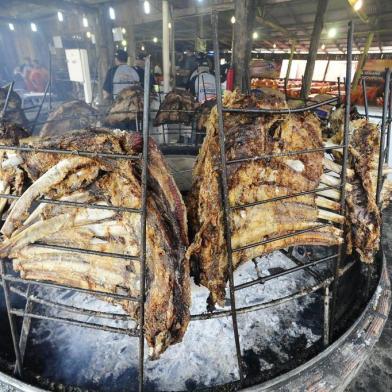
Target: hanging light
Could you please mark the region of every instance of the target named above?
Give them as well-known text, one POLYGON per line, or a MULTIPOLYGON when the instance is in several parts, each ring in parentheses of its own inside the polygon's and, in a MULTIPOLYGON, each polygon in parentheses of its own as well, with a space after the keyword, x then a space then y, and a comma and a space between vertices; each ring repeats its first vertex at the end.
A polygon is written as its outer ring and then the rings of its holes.
POLYGON ((115 20, 116 19, 115 12, 114 8, 113 7, 109 7, 109 16, 111 20, 115 20))
POLYGON ((359 11, 362 8, 363 4, 363 0, 357 0, 353 7, 355 11, 359 11))
POLYGON ((91 38, 91 33, 92 32, 88 31, 86 33, 87 38, 91 39, 89 38, 91 38))
POLYGON ((258 32, 254 31, 256 32, 253 32, 253 36, 252 34, 253 39, 257 39, 258 37, 258 32))
POLYGON ((232 24, 235 24, 236 23, 236 19, 234 15, 230 18, 232 19, 230 20, 232 24))
POLYGON ((122 40, 121 42, 122 46, 126 47, 125 46, 127 45, 127 41, 126 40, 122 40))
POLYGON ((337 33, 337 29, 335 27, 331 27, 333 28, 330 28, 328 32, 328 36, 329 38, 333 38, 336 37, 337 33))
POLYGON ((273 45, 274 50, 275 49, 276 49, 277 46, 275 42, 273 45))
POLYGON ((144 1, 144 13, 146 14, 150 14, 151 10, 150 2, 148 1, 144 1))
POLYGON ((8 25, 10 30, 13 31, 15 30, 14 24, 13 23, 9 23, 8 25))
POLYGON ((63 15, 64 14, 60 11, 57 12, 57 17, 59 22, 63 22, 64 20, 63 15))
POLYGON ((168 24, 168 28, 171 29, 172 27, 172 25, 170 21, 168 24))
POLYGON ((88 20, 86 16, 83 16, 82 22, 84 27, 86 27, 87 29, 88 25, 88 20))
POLYGON ((141 51, 145 51, 145 46, 143 44, 141 47, 141 51))
POLYGON ((37 28, 36 24, 32 22, 31 25, 31 29, 33 32, 37 32, 37 28))
POLYGON ((322 44, 321 47, 322 50, 325 50, 325 46, 326 48, 325 44, 322 44))
POLYGON ((121 29, 122 34, 126 34, 126 29, 124 28, 121 29))
POLYGON ((158 42, 158 38, 156 37, 154 37, 153 40, 154 43, 157 43, 158 42))

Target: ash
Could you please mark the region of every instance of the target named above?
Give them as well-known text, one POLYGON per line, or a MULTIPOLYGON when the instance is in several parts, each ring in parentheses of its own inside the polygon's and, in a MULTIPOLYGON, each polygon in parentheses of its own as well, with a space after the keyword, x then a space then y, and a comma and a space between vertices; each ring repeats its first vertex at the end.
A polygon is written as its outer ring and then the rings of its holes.
MULTIPOLYGON (((54 381, 69 385, 106 391, 137 390, 138 366, 138 338, 96 330, 67 325, 56 322, 34 320, 26 352, 26 366, 54 381)), ((238 379, 238 370, 231 317, 200 321, 191 321, 182 343, 170 347, 158 361, 148 360, 148 348, 146 344, 145 373, 146 389, 173 391, 215 386, 238 379)), ((247 377, 263 374, 274 375, 273 369, 286 366, 289 361, 320 339, 322 332, 322 310, 320 293, 316 293, 288 303, 254 312, 238 315, 241 348, 247 377)), ((316 283, 314 277, 306 271, 301 271, 236 292, 237 308, 268 301, 285 296, 316 283)), ((235 271, 235 284, 253 280, 258 276, 267 276, 296 265, 279 251, 265 257, 246 263, 235 271)), ((65 304, 101 311, 124 314, 122 308, 85 294, 68 291, 42 288, 35 292, 38 296, 65 304)), ((135 323, 72 315, 64 311, 49 310, 45 313, 114 326, 135 327, 135 323)), ((207 289, 192 284, 192 315, 206 312, 207 289)), ((229 299, 224 309, 229 309, 229 299)))

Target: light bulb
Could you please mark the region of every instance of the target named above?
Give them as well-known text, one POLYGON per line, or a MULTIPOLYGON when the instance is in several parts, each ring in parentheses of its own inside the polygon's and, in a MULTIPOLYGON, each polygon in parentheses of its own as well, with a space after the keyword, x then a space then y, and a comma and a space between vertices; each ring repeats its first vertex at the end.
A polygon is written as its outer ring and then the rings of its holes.
POLYGON ((84 16, 82 20, 83 26, 87 28, 88 26, 88 19, 84 16))
POLYGON ((113 7, 109 7, 109 16, 111 20, 115 20, 116 19, 115 12, 114 8, 113 7))
POLYGON ((231 19, 231 23, 234 24, 235 24, 236 20, 235 16, 232 16, 231 19))
POLYGON ((257 39, 258 37, 258 33, 257 32, 253 32, 253 36, 252 34, 253 39, 257 39))
POLYGON ((359 11, 361 9, 363 5, 363 1, 361 0, 357 0, 353 7, 355 11, 359 11))
POLYGON ((31 25, 31 29, 33 32, 37 32, 37 28, 36 24, 32 22, 31 25))
POLYGON ((63 13, 60 11, 58 11, 57 14, 58 20, 59 22, 63 22, 64 18, 63 17, 63 13))
POLYGON ((333 27, 334 28, 330 28, 328 32, 328 36, 329 38, 333 38, 336 37, 337 33, 337 29, 333 27))
POLYGON ((13 31, 15 30, 14 24, 13 23, 9 23, 8 25, 10 30, 13 31))
POLYGON ((146 14, 150 14, 151 10, 151 9, 149 1, 144 1, 144 13, 146 14))

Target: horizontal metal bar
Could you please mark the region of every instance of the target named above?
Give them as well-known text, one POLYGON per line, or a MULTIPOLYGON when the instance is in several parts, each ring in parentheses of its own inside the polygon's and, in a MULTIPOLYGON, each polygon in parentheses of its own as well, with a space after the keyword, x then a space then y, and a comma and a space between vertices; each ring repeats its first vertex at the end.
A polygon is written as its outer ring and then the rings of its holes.
POLYGON ((325 105, 333 103, 338 101, 338 97, 333 97, 333 98, 317 103, 304 107, 295 108, 281 109, 276 110, 274 109, 253 109, 247 108, 243 109, 237 108, 223 108, 223 112, 228 113, 256 114, 284 114, 301 113, 306 111, 313 110, 325 105))
POLYGON ((302 265, 294 267, 278 273, 269 276, 261 277, 257 279, 235 286, 236 291, 253 286, 257 284, 263 284, 269 281, 295 272, 300 271, 309 267, 315 266, 321 263, 329 261, 338 258, 339 254, 334 255, 330 256, 317 260, 312 261, 302 265))
POLYGON ((81 321, 55 316, 51 316, 43 315, 32 313, 26 313, 22 310, 13 308, 10 313, 20 317, 28 317, 36 319, 52 321, 63 322, 61 323, 82 327, 105 331, 113 333, 118 333, 127 335, 133 337, 139 337, 139 332, 135 329, 129 329, 117 327, 114 327, 87 322, 81 321))
POLYGON ((331 150, 342 149, 346 146, 342 145, 332 145, 332 146, 316 148, 312 149, 293 151, 281 152, 283 153, 268 154, 252 157, 240 158, 227 161, 227 164, 236 164, 250 161, 265 160, 278 157, 292 156, 310 153, 321 152, 331 150))
POLYGON ((3 274, 2 277, 5 280, 16 283, 31 284, 37 285, 39 286, 52 288, 59 289, 65 289, 92 295, 106 297, 115 299, 120 300, 124 300, 132 302, 140 302, 141 298, 139 297, 129 296, 118 294, 106 292, 80 288, 67 286, 59 284, 53 283, 34 280, 20 278, 12 276, 13 275, 3 274))
MULTIPOLYGON (((103 205, 94 204, 78 202, 63 201, 59 200, 47 199, 39 199, 34 201, 38 203, 66 206, 73 207, 82 207, 94 209, 109 210, 124 212, 137 213, 141 213, 140 209, 129 208, 103 205)), ((5 198, 3 199, 18 200, 21 196, 12 195, 8 194, 0 194, 0 199, 5 198)))
POLYGON ((301 196, 313 194, 316 194, 323 191, 332 190, 340 190, 342 186, 332 186, 328 187, 320 188, 314 190, 301 192, 289 195, 281 196, 264 200, 256 202, 239 205, 229 207, 233 210, 252 207, 255 206, 278 201, 301 196))
POLYGON ((140 261, 140 257, 138 256, 121 255, 121 254, 107 252, 103 252, 97 251, 78 248, 75 248, 58 245, 54 245, 37 242, 33 245, 41 248, 59 250, 67 252, 70 252, 82 254, 86 254, 100 256, 118 258, 135 261, 140 261))
POLYGON ((355 260, 351 262, 346 265, 340 269, 338 273, 338 277, 340 277, 342 276, 350 270, 357 262, 357 260, 355 260))
POLYGON ((238 252, 256 247, 262 245, 266 244, 280 240, 293 237, 297 235, 303 234, 309 232, 323 228, 329 226, 334 226, 329 223, 319 225, 312 227, 308 229, 299 230, 295 232, 280 236, 261 241, 251 244, 240 247, 233 249, 233 252, 238 252))
POLYGON ((12 286, 11 285, 10 290, 16 294, 21 296, 27 299, 32 302, 42 305, 72 313, 79 314, 88 317, 97 317, 106 319, 127 321, 128 320, 133 320, 129 315, 106 312, 96 311, 88 309, 80 308, 56 302, 41 298, 35 295, 28 295, 24 292, 16 287, 12 286))
MULTIPOLYGON (((333 277, 331 277, 318 284, 310 287, 305 288, 293 294, 277 299, 262 303, 239 308, 236 311, 237 314, 243 314, 260 310, 280 305, 293 300, 303 297, 323 288, 329 285, 333 282, 333 277)), ((221 311, 191 315, 191 321, 203 320, 212 319, 223 317, 229 317, 231 314, 231 310, 224 310, 221 311)))
POLYGON ((36 148, 30 147, 14 146, 0 145, 0 150, 22 151, 26 152, 41 153, 49 153, 60 154, 71 155, 96 158, 100 157, 114 159, 120 159, 137 160, 142 158, 141 154, 137 155, 116 154, 108 153, 104 153, 84 151, 66 150, 60 149, 56 149, 36 148))

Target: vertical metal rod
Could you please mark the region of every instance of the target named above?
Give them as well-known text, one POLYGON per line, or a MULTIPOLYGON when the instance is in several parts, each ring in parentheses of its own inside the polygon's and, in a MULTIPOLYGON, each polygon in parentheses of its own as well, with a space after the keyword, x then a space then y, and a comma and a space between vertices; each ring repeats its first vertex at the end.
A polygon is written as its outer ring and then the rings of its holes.
POLYGON ((4 105, 1 112, 0 118, 3 119, 7 109, 9 102, 11 94, 13 90, 14 84, 16 82, 12 81, 9 87, 6 98, 4 104, 4 105))
MULTIPOLYGON (((383 167, 385 160, 386 153, 385 152, 387 120, 388 112, 390 104, 389 105, 390 95, 391 69, 387 68, 385 72, 384 98, 381 127, 380 138, 379 158, 378 167, 377 182, 376 199, 376 203, 379 207, 381 216, 382 214, 382 210, 381 206, 382 202, 381 196, 383 184, 383 167)), ((366 302, 369 297, 370 293, 372 276, 373 266, 371 265, 367 265, 366 277, 365 296, 366 302)), ((380 234, 380 242, 382 239, 383 219, 381 219, 380 234)))
POLYGON ((340 77, 337 78, 338 88, 338 103, 340 106, 341 102, 341 84, 340 77))
MULTIPOLYGON (((389 164, 390 152, 391 141, 392 115, 392 94, 390 93, 388 116, 387 138, 386 153, 385 159, 385 163, 389 164)), ((391 85, 390 88, 391 90, 391 85)))
MULTIPOLYGON (((23 319, 20 336, 19 341, 19 347, 21 358, 21 363, 23 366, 25 352, 27 344, 28 337, 31 325, 31 317, 25 315, 32 313, 34 303, 30 300, 31 286, 32 285, 28 284, 26 292, 26 302, 24 312, 23 319)), ((16 372, 16 368, 14 373, 15 374, 16 372)))
POLYGON ((391 73, 391 69, 386 69, 385 77, 384 100, 382 116, 381 130, 380 141, 379 160, 378 165, 377 188, 376 195, 376 202, 379 207, 381 207, 381 194, 383 183, 383 167, 385 159, 385 146, 386 142, 385 137, 387 125, 387 117, 389 102, 390 89, 391 73))
POLYGON ((15 321, 14 317, 11 313, 11 307, 10 293, 9 282, 3 278, 6 272, 6 268, 4 260, 2 259, 0 264, 1 266, 1 272, 3 288, 7 312, 11 333, 13 346, 16 360, 15 365, 15 374, 22 378, 22 362, 21 355, 18 343, 17 330, 15 321))
POLYGON ((50 86, 50 82, 49 80, 46 86, 45 92, 39 107, 37 113, 36 117, 34 120, 33 125, 31 131, 32 135, 33 133, 38 120, 41 113, 42 108, 46 98, 50 86))
MULTIPOLYGON (((345 216, 346 208, 346 185, 348 160, 349 136, 351 104, 351 87, 352 65, 352 55, 353 33, 354 26, 351 20, 348 25, 347 48, 347 55, 345 92, 346 96, 345 105, 344 136, 343 159, 341 177, 341 197, 340 201, 341 207, 341 215, 345 216)), ((342 260, 344 259, 346 250, 344 244, 339 247, 339 257, 336 259, 334 267, 334 279, 332 287, 331 321, 330 322, 330 337, 333 338, 337 300, 339 280, 339 273, 342 260)))
POLYGON ((52 54, 50 50, 49 51, 49 111, 53 110, 52 109, 52 67, 52 54))
POLYGON ((220 80, 220 65, 219 52, 218 29, 218 15, 215 11, 212 15, 213 36, 214 58, 216 85, 217 108, 218 112, 219 134, 221 169, 222 191, 223 216, 227 254, 229 277, 230 298, 231 312, 236 351, 239 370, 239 377, 242 384, 244 378, 243 371, 240 342, 239 338, 237 318, 234 287, 232 251, 231 236, 231 230, 230 209, 228 199, 228 187, 227 170, 225 148, 225 139, 223 119, 222 94, 220 80))
POLYGON ((140 311, 139 326, 140 330, 139 343, 139 392, 142 392, 144 388, 144 313, 145 293, 146 289, 145 285, 146 267, 146 231, 147 209, 147 191, 148 169, 149 116, 149 106, 150 84, 150 56, 147 56, 145 61, 144 90, 143 126, 143 146, 142 169, 142 194, 141 217, 141 231, 140 254, 141 269, 140 286, 141 297, 140 306, 140 311))
POLYGON ((369 111, 367 95, 366 80, 366 78, 362 77, 362 89, 364 101, 364 105, 365 111, 366 120, 369 120, 369 111))
POLYGON ((329 337, 330 331, 330 289, 329 285, 328 285, 324 287, 323 302, 324 300, 324 321, 323 336, 323 340, 324 348, 328 346, 330 341, 329 337))

